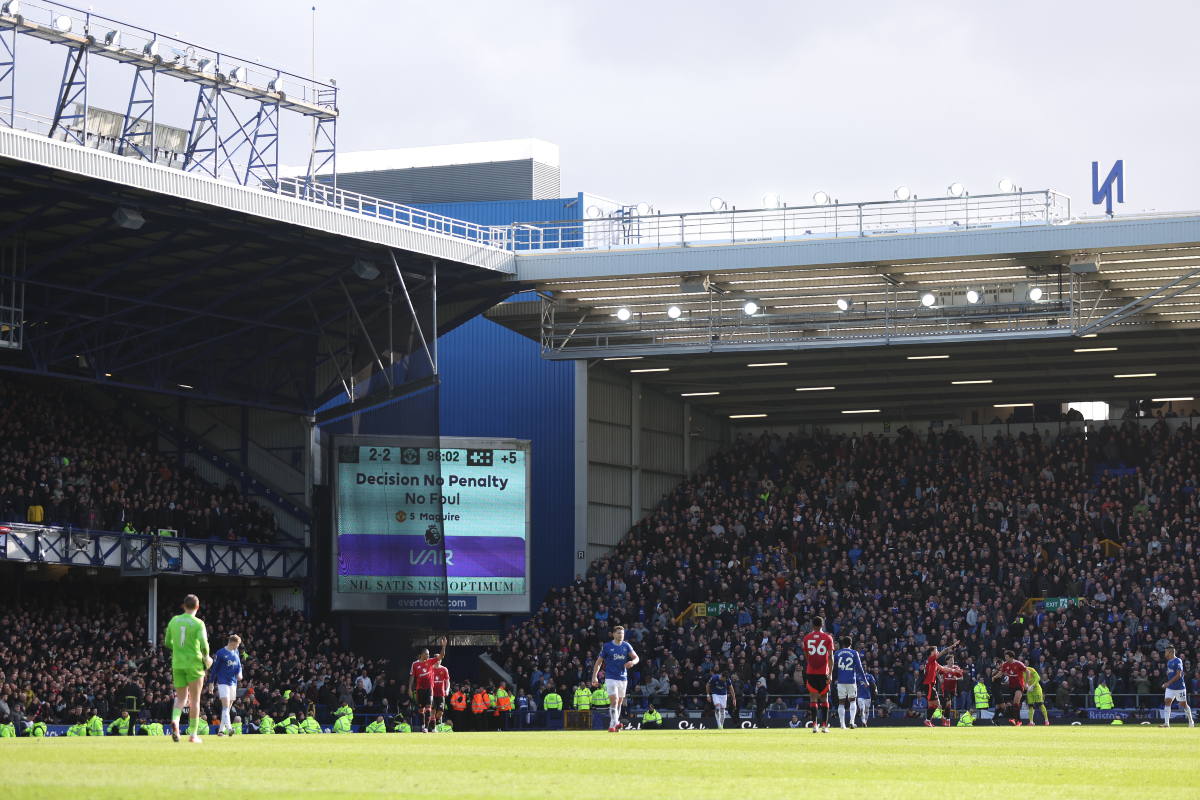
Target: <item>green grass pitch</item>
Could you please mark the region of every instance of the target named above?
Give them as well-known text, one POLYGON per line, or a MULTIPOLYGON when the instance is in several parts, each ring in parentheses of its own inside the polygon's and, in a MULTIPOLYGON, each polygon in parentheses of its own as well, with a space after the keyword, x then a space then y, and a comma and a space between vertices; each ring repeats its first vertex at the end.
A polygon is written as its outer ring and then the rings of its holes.
POLYGON ((1200 749, 1200 730, 1128 725, 958 729, 886 728, 817 734, 790 730, 571 732, 421 735, 359 735, 206 737, 201 745, 175 744, 169 738, 41 739, 0 739, 0 796, 7 798, 142 798, 224 796, 239 798, 409 796, 496 798, 730 798, 864 797, 879 800, 908 797, 975 798, 1200 797, 1195 765, 1200 749))

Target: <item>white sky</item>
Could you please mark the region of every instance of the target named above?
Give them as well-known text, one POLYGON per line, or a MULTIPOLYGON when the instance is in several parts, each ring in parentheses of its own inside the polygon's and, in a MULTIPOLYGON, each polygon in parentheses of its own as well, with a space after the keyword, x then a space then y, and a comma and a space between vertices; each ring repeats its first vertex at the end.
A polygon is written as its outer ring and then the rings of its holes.
MULTIPOLYGON (((1195 40, 1200 4, 1107 2, 899 3, 758 2, 531 3, 318 0, 317 72, 337 79, 341 92, 340 151, 535 137, 561 146, 563 194, 588 191, 626 202, 648 201, 663 211, 704 210, 713 194, 741 207, 756 207, 765 193, 778 191, 790 205, 805 205, 819 188, 844 202, 885 199, 902 183, 922 197, 942 195, 953 180, 986 194, 1005 176, 1027 189, 1054 188, 1072 195, 1075 213, 1090 213, 1090 164, 1097 159, 1104 175, 1117 157, 1125 159, 1125 211, 1200 209, 1196 146, 1195 40)), ((312 2, 163 3, 159 0, 110 0, 94 10, 308 72, 312 2)), ((192 89, 187 96, 163 122, 188 127, 192 89)), ((55 49, 42 78, 57 83, 62 55, 55 49)), ((23 38, 24 54, 51 46, 23 38)), ((306 160, 292 146, 286 160, 306 160)))

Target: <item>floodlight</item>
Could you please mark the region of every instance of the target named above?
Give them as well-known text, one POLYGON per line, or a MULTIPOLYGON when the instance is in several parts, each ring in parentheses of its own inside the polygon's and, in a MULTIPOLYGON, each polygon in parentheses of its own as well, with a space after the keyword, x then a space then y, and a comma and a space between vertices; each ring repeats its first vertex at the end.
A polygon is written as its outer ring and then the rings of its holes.
POLYGON ((201 72, 205 72, 209 66, 214 63, 213 59, 205 58, 201 58, 197 63, 197 70, 201 72))
POLYGON ((651 213, 652 209, 649 203, 641 202, 636 205, 636 210, 639 215, 647 215, 651 213))
POLYGON ((851 310, 853 306, 853 301, 847 298, 840 298, 836 300, 836 305, 839 310, 845 312, 851 310))
POLYGON ((912 194, 909 188, 905 186, 900 186, 894 190, 894 197, 896 200, 905 201, 911 198, 912 194))
POLYGON ((276 92, 280 91, 278 86, 280 79, 279 77, 269 80, 267 86, 267 90, 271 92, 276 92))
POLYGON ((828 194, 822 191, 817 191, 812 198, 815 205, 826 205, 830 203, 830 198, 828 194))
POLYGON ((1014 182, 1008 179, 1002 179, 998 185, 1000 192, 1005 193, 1010 193, 1016 190, 1014 182))
POLYGON ((722 198, 713 196, 710 201, 710 206, 713 211, 720 211, 724 209, 726 205, 722 198))
POLYGON ((953 182, 948 188, 948 194, 953 197, 962 197, 966 192, 965 186, 959 182, 953 182))
POLYGON ((779 208, 782 204, 780 197, 776 194, 768 194, 763 199, 763 207, 772 209, 779 208))
POLYGON ((68 15, 62 15, 55 18, 53 24, 56 30, 62 33, 69 33, 73 26, 73 21, 68 15))
POLYGON ((235 82, 246 82, 247 70, 245 66, 236 66, 229 72, 229 80, 235 82))
POLYGON ((1041 300, 1043 296, 1043 292, 1040 288, 1035 286, 1029 290, 1028 294, 1030 299, 1036 302, 1041 300))
POLYGON ((19 0, 9 0, 0 7, 0 12, 7 16, 17 16, 20 12, 20 4, 19 0))
POLYGON ((598 218, 602 216, 602 211, 597 205, 593 205, 586 208, 586 213, 588 217, 594 219, 598 218))
POLYGON ((981 301, 981 296, 978 291, 972 290, 968 290, 966 294, 966 298, 970 304, 977 304, 981 301))
POLYGON ((921 304, 925 307, 931 307, 936 303, 937 299, 935 295, 931 292, 923 292, 920 298, 921 304))
POLYGON ((121 33, 119 30, 112 30, 105 34, 104 41, 105 46, 112 47, 120 47, 121 33))
POLYGON ((627 321, 631 316, 631 312, 626 308, 622 307, 615 313, 619 320, 623 321, 627 321))
POLYGON ((747 300, 743 307, 744 313, 749 316, 756 314, 759 310, 758 304, 752 300, 747 300))
POLYGON ((145 220, 136 209, 126 206, 119 206, 112 216, 113 220, 117 223, 119 227, 131 230, 138 230, 144 225, 145 220))
POLYGON ((352 266, 353 272, 360 278, 364 280, 372 280, 379 276, 379 270, 373 261, 357 257, 352 266))
POLYGON ((681 309, 677 306, 673 305, 667 309, 667 315, 672 319, 678 319, 681 315, 681 309))

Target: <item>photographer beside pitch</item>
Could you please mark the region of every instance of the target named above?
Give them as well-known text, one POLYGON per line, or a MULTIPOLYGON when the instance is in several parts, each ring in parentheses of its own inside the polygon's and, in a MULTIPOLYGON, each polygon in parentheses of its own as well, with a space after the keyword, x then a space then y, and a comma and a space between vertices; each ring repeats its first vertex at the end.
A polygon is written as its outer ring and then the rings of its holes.
POLYGON ((164 637, 164 647, 172 651, 172 670, 175 695, 172 712, 172 739, 178 743, 180 738, 179 724, 184 707, 189 707, 189 742, 198 744, 202 741, 198 735, 198 727, 201 705, 201 694, 205 671, 214 664, 209 652, 207 634, 204 623, 196 617, 200 600, 194 595, 188 595, 183 602, 183 614, 177 615, 168 623, 164 637))

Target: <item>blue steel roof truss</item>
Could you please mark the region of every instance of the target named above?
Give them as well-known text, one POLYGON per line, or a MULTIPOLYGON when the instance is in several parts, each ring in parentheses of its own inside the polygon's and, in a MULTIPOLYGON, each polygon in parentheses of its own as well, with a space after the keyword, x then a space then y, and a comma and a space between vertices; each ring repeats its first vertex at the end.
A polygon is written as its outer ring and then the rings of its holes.
POLYGON ((18 35, 64 47, 66 56, 48 137, 60 137, 85 147, 99 142, 104 134, 88 127, 91 57, 98 57, 135 67, 127 112, 115 150, 122 154, 136 153, 142 160, 157 162, 159 157, 154 124, 158 77, 171 78, 180 88, 195 84, 199 93, 184 155, 184 169, 216 176, 226 173, 243 185, 279 186, 278 148, 282 110, 316 120, 319 133, 311 143, 310 163, 332 170, 336 164, 337 86, 279 70, 275 70, 159 32, 48 0, 35 6, 4 8, 0 42, 0 99, 8 107, 0 110, 0 124, 18 128, 18 117, 13 101, 16 92, 18 35), (233 95, 257 106, 244 123, 228 99, 233 95), (247 145, 250 158, 241 166, 232 160, 247 145), (221 126, 222 117, 232 120, 233 126, 221 126))
POLYGON ((7 548, 0 548, 0 560, 92 568, 119 568, 124 574, 147 575, 164 572, 299 581, 307 579, 312 573, 313 550, 300 546, 284 546, 208 540, 200 540, 64 528, 38 527, 21 524, 14 527, 7 541, 16 548, 11 558, 7 548))
POLYGON ((12 128, 15 122, 15 102, 16 52, 17 33, 15 23, 7 26, 0 27, 0 125, 12 128))

